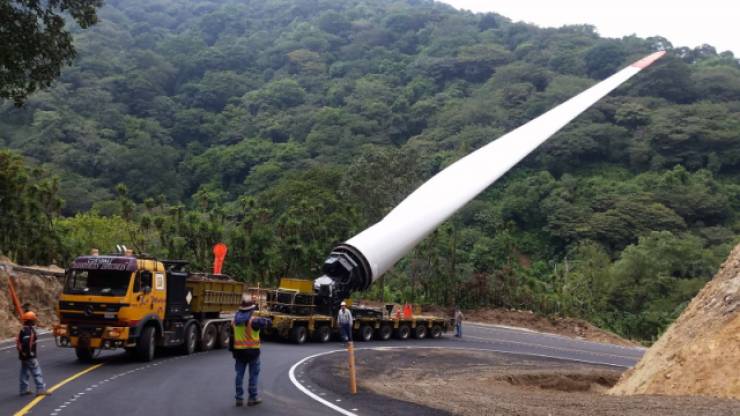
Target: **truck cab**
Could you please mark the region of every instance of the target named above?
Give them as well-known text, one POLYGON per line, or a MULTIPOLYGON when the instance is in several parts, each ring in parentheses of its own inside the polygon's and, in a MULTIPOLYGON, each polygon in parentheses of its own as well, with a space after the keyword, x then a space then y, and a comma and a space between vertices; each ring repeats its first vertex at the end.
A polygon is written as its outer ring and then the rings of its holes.
POLYGON ((139 336, 145 327, 152 326, 161 333, 166 314, 167 296, 166 271, 163 262, 151 259, 141 259, 131 256, 85 256, 77 258, 66 272, 65 282, 58 306, 60 324, 56 327, 54 333, 60 345, 75 348, 78 358, 85 360, 91 359, 95 350, 121 348, 136 348, 139 336))

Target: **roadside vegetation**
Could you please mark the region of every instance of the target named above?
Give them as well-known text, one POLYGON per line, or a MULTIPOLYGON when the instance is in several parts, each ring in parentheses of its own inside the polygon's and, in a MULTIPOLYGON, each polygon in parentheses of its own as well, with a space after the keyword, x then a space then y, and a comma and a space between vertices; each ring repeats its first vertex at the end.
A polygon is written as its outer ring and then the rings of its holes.
POLYGON ((425 0, 272 0, 236 1, 110 0, 97 13, 97 24, 83 31, 73 28, 77 58, 50 87, 29 96, 21 108, 12 100, 0 101, 0 248, 0 252, 18 263, 61 264, 96 247, 107 253, 118 243, 164 258, 185 258, 197 268, 210 267, 212 244, 224 240, 230 247, 224 271, 249 282, 273 285, 280 276, 315 278, 329 249, 377 221, 419 184, 462 156, 536 116, 642 56, 664 47, 670 54, 581 116, 420 244, 368 292, 357 296, 392 301, 527 309, 544 314, 577 316, 632 339, 653 340, 680 312, 712 275, 740 237, 740 63, 730 52, 719 53, 708 44, 698 48, 673 47, 664 37, 602 39, 590 25, 543 29, 494 14, 473 14, 425 0))

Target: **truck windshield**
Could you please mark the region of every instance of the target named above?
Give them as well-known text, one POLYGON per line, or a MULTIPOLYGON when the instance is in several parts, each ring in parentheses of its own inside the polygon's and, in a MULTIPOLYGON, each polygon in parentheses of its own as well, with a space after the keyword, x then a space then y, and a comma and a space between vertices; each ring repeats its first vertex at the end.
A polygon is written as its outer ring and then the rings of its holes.
POLYGON ((126 271, 94 270, 77 270, 73 269, 68 272, 64 290, 65 294, 83 294, 111 296, 122 296, 126 294, 131 276, 132 272, 126 271))

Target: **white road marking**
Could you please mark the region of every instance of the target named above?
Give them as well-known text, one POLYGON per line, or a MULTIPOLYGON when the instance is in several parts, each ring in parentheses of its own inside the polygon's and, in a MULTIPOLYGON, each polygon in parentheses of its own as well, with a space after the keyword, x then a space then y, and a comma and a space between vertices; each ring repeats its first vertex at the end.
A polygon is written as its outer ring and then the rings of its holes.
POLYGON ((585 344, 592 344, 598 346, 604 346, 628 350, 640 351, 645 352, 647 348, 639 346, 626 346, 614 344, 591 341, 558 334, 537 331, 531 329, 502 325, 481 323, 477 322, 473 322, 466 324, 474 328, 491 330, 494 329, 517 333, 532 334, 562 339, 585 344))
POLYGON ((316 357, 344 351, 344 349, 339 350, 333 350, 316 354, 303 358, 292 366, 289 371, 289 377, 291 381, 298 389, 311 398, 328 407, 346 416, 359 416, 320 397, 303 386, 295 377, 295 371, 297 367, 310 360, 316 357))
POLYGON ((466 335, 465 338, 471 338, 485 341, 488 343, 504 343, 522 345, 558 351, 581 353, 598 356, 614 357, 635 360, 639 359, 639 357, 621 355, 605 352, 598 352, 574 348, 564 348, 547 346, 542 344, 508 340, 497 340, 488 338, 466 335))

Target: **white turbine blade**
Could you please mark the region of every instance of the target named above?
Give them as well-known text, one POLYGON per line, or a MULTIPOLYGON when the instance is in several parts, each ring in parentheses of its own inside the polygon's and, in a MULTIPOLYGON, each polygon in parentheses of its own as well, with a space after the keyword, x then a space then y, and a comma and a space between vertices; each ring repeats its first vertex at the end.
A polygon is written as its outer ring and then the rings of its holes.
POLYGON ((493 183, 560 129, 603 97, 666 53, 661 51, 645 57, 554 108, 452 164, 419 187, 379 222, 345 242, 364 255, 371 269, 373 282, 383 274, 444 221, 493 183))

